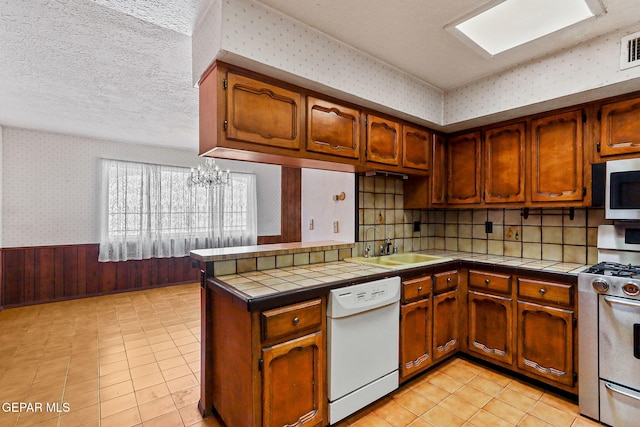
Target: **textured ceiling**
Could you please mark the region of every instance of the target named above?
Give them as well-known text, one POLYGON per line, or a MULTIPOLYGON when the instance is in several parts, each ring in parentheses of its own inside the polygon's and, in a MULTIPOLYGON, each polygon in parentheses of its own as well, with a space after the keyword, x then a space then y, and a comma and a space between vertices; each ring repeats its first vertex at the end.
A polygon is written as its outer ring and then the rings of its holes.
POLYGON ((137 2, 130 1, 48 0, 32 0, 26 1, 0 0, 0 124, 109 139, 179 147, 196 150, 198 138, 198 95, 191 78, 191 37, 187 33, 191 31, 199 1, 145 2, 146 8, 136 8, 137 2), (109 3, 114 9, 97 3, 109 3))
MULTIPOLYGON (((198 150, 198 94, 191 82, 191 36, 196 20, 213 0, 0 0, 0 125, 20 127, 109 139, 170 146, 198 150)), ((546 39, 526 49, 490 59, 483 58, 442 29, 446 24, 486 3, 478 0, 401 0, 391 2, 387 0, 262 0, 263 3, 441 89, 449 89, 616 29, 638 23, 639 0, 602 0, 608 14, 551 39, 546 39)))
POLYGON ((207 2, 202 0, 92 0, 95 3, 137 18, 155 25, 181 33, 190 36, 193 32, 193 28, 197 19, 207 2))

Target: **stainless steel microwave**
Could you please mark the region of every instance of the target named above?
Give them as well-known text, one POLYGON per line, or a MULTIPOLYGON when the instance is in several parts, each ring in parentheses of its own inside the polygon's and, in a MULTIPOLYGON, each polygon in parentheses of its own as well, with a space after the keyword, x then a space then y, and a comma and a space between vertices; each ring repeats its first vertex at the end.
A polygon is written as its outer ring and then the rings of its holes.
POLYGON ((605 205, 605 213, 606 219, 613 220, 640 220, 640 158, 629 159, 610 161, 606 162, 605 205))

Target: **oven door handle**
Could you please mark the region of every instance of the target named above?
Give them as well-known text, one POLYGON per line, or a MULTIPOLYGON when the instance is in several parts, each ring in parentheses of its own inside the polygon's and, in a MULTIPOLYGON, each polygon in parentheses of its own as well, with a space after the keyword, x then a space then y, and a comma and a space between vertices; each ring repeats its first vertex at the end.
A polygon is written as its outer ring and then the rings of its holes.
POLYGON ((615 303, 619 304, 624 305, 640 308, 640 303, 635 302, 626 300, 627 299, 618 298, 607 296, 604 297, 604 298, 606 302, 611 303, 615 303))
POLYGON ((621 389, 610 383, 605 381, 604 384, 606 388, 612 391, 623 395, 630 398, 640 401, 640 396, 632 393, 628 391, 621 389))

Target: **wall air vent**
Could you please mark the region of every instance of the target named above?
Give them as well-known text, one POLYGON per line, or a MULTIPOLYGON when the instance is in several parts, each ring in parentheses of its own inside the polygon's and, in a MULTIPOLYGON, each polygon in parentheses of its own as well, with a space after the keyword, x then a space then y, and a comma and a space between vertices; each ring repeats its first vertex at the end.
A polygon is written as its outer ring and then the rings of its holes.
POLYGON ((620 69, 622 70, 630 68, 636 66, 640 65, 640 32, 639 32, 623 37, 621 40, 621 46, 620 69))

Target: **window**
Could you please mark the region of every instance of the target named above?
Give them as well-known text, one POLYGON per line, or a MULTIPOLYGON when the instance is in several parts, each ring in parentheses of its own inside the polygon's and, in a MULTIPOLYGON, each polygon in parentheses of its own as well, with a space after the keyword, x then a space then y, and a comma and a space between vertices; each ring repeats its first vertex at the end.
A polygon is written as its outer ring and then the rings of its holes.
POLYGON ((102 212, 100 252, 99 261, 117 261, 158 257, 185 256, 193 249, 257 244, 255 174, 232 173, 230 184, 222 187, 203 187, 186 185, 190 172, 189 168, 111 160, 104 159, 102 163, 102 212))

